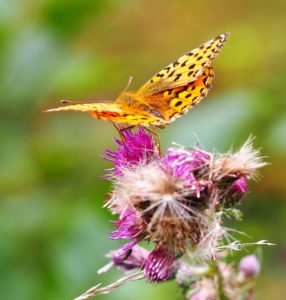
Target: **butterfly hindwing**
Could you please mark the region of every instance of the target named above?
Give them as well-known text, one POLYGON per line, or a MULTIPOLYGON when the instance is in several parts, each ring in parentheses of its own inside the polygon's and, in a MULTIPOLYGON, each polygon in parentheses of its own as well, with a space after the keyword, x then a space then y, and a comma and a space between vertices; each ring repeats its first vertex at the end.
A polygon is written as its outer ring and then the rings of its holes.
POLYGON ((198 77, 195 81, 186 84, 186 85, 169 89, 150 96, 148 100, 149 103, 153 103, 150 105, 161 114, 163 115, 166 121, 166 125, 170 123, 187 112, 193 107, 199 103, 207 94, 211 87, 212 82, 214 77, 214 73, 212 68, 205 68, 202 75, 198 77))

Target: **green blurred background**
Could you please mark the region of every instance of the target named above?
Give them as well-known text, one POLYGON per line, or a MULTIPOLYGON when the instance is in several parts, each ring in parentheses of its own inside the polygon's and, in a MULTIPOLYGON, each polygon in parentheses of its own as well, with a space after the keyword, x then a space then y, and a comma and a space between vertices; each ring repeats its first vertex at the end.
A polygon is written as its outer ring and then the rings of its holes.
MULTIPOLYGON (((111 164, 100 158, 104 148, 115 149, 111 138, 117 134, 111 124, 91 118, 87 114, 73 113, 43 114, 42 110, 56 106, 61 98, 77 100, 99 100, 114 99, 126 86, 129 76, 135 76, 131 88, 136 89, 152 75, 177 57, 220 33, 230 31, 232 35, 214 64, 216 79, 207 99, 191 112, 161 132, 165 150, 173 141, 190 146, 199 138, 205 148, 226 151, 232 145, 237 147, 251 134, 257 136, 255 144, 271 164, 262 170, 260 181, 251 184, 249 194, 243 205, 244 221, 233 223, 234 228, 247 232, 254 241, 268 239, 278 246, 264 248, 263 269, 257 285, 257 299, 285 299, 286 287, 286 241, 285 237, 286 219, 286 173, 286 107, 285 103, 286 91, 286 0, 227 1, 105 0, 62 0, 0 0, 0 93, 1 97, 0 108, 1 121, 0 134, 0 187, 1 191, 0 218, 0 299, 71 299, 98 282, 108 283, 120 276, 120 272, 114 270, 105 275, 98 276, 95 271, 107 262, 103 255, 123 243, 108 240, 110 214, 101 207, 111 184, 99 178, 111 164)), ((126 285, 101 299, 180 299, 179 291, 175 284, 169 283, 153 286, 142 281, 126 285)))

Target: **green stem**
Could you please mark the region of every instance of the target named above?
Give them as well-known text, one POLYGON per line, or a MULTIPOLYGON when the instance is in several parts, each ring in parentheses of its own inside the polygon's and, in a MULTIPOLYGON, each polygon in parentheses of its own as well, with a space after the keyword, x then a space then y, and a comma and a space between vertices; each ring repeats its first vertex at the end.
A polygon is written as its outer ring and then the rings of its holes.
POLYGON ((217 264, 216 261, 213 261, 212 264, 212 266, 214 270, 214 275, 217 279, 217 288, 216 286, 218 297, 219 295, 218 299, 223 300, 229 300, 229 299, 226 295, 224 290, 223 281, 223 277, 217 264))

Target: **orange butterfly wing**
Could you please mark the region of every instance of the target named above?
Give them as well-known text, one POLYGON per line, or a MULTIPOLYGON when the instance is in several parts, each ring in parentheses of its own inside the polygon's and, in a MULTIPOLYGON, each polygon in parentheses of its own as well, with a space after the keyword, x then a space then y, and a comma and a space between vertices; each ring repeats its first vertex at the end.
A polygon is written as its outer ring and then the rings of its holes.
POLYGON ((165 124, 159 127, 163 127, 173 122, 177 118, 187 113, 190 109, 196 105, 204 98, 205 98, 208 92, 211 88, 211 84, 214 78, 214 74, 212 68, 206 68, 201 76, 199 76, 196 80, 185 85, 166 90, 152 95, 147 97, 148 102, 152 103, 151 106, 161 114, 162 114, 165 120, 165 124))
POLYGON ((190 82, 194 81, 203 74, 204 69, 210 66, 213 60, 217 57, 221 50, 224 43, 227 39, 230 33, 224 33, 210 40, 198 47, 185 54, 156 74, 139 89, 138 93, 145 96, 154 94, 167 89, 173 88, 184 85, 190 82))
POLYGON ((162 120, 161 116, 157 117, 148 112, 142 103, 135 101, 133 104, 127 103, 123 101, 123 103, 115 102, 102 102, 90 103, 74 104, 51 109, 45 111, 48 112, 71 111, 89 112, 95 118, 106 120, 111 121, 111 122, 134 126, 154 123, 157 124, 161 124, 163 120, 162 120))
POLYGON ((224 43, 227 39, 229 34, 227 32, 226 34, 222 34, 184 55, 174 62, 166 67, 155 75, 145 84, 139 89, 138 93, 143 100, 145 104, 157 110, 160 114, 164 116, 165 124, 160 127, 164 127, 179 117, 186 113, 206 96, 211 87, 214 76, 213 70, 210 66, 212 62, 219 53, 224 43))
POLYGON ((225 33, 220 35, 182 56, 159 72, 155 75, 135 93, 131 92, 124 92, 117 98, 115 102, 102 102, 75 104, 48 110, 49 111, 65 111, 69 110, 87 112, 99 119, 108 120, 115 123, 119 123, 132 126, 143 125, 152 125, 160 127, 164 127, 173 121, 178 117, 184 114, 205 97, 211 86, 214 74, 210 66, 215 57, 218 55, 229 34, 225 33))

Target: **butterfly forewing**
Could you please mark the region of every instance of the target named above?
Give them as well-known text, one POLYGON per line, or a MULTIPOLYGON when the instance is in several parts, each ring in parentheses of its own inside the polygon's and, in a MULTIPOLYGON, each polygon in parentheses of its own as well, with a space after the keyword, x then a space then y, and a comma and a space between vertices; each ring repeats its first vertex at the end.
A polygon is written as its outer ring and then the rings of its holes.
POLYGON ((210 65, 212 61, 219 53, 224 43, 229 35, 229 33, 225 33, 220 35, 213 39, 212 39, 177 59, 177 60, 166 67, 155 75, 145 84, 139 89, 138 93, 146 96, 153 94, 175 87, 181 86, 193 81, 202 74, 204 69, 210 65))
POLYGON ((106 102, 97 102, 95 103, 86 103, 69 105, 52 109, 47 110, 46 112, 69 111, 74 111, 87 112, 98 119, 108 120, 115 123, 119 123, 127 125, 136 126, 140 124, 144 125, 153 124, 157 126, 161 125, 163 122, 162 118, 157 117, 151 114, 147 111, 142 109, 140 111, 140 103, 137 103, 137 106, 129 107, 126 103, 106 102))
POLYGON ((121 108, 115 103, 113 102, 96 102, 92 103, 88 103, 74 104, 46 110, 46 112, 65 111, 78 111, 85 112, 96 111, 100 112, 107 111, 112 111, 116 113, 120 113, 122 112, 121 108))

